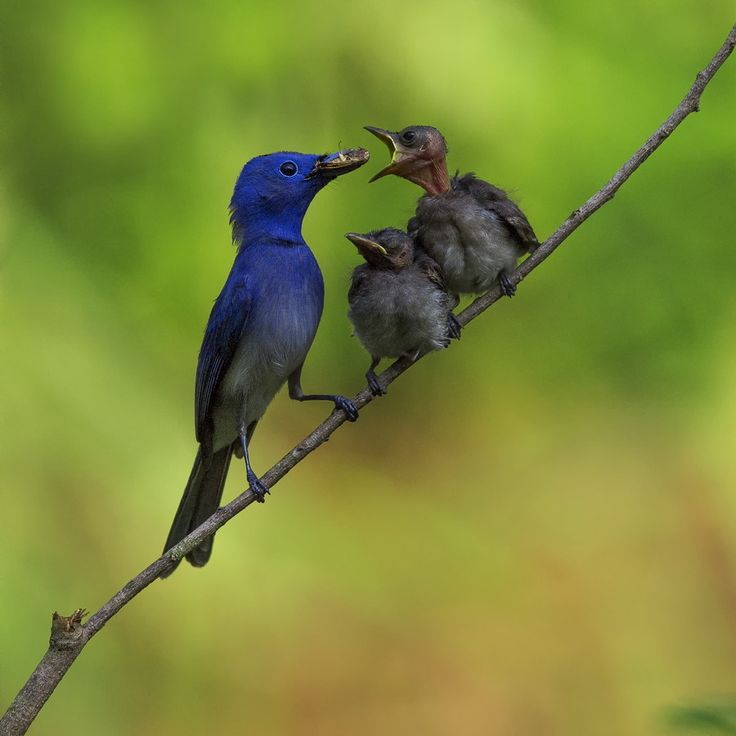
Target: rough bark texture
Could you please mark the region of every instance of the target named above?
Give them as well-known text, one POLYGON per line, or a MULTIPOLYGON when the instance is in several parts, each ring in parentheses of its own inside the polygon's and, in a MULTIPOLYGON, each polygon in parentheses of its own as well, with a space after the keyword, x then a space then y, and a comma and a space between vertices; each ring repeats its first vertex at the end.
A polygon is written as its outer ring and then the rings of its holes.
MULTIPOLYGON (((47 652, 0 721, 0 736, 17 736, 25 734, 36 716, 86 644, 117 612, 189 551, 252 503, 256 496, 248 489, 213 515, 177 545, 132 579, 82 625, 81 620, 84 613, 80 608, 69 617, 53 615, 51 640, 47 652)), ((610 181, 571 214, 557 229, 511 276, 512 283, 517 284, 536 268, 576 229, 597 210, 610 200, 629 177, 664 141, 690 113, 698 111, 701 93, 736 46, 736 24, 722 46, 705 69, 697 74, 695 82, 683 100, 666 120, 613 176, 610 181)), ((347 419, 341 411, 334 412, 312 432, 290 451, 262 477, 270 489, 295 466, 327 440, 347 419)), ((501 289, 497 286, 470 304, 457 318, 463 327, 502 297, 501 289)), ((379 380, 384 388, 408 369, 414 361, 403 358, 398 360, 382 373, 379 380)), ((367 387, 356 396, 355 403, 359 409, 372 401, 373 397, 367 387)))

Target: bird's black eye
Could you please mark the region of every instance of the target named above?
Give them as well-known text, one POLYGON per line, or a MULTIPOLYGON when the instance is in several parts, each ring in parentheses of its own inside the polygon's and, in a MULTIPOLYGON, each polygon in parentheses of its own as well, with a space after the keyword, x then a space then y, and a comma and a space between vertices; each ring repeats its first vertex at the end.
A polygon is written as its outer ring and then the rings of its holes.
POLYGON ((280 165, 280 172, 285 176, 290 177, 296 174, 298 170, 297 165, 291 161, 287 161, 280 165))
POLYGON ((401 138, 402 142, 409 144, 415 141, 416 137, 416 132, 412 130, 408 130, 401 133, 401 138))

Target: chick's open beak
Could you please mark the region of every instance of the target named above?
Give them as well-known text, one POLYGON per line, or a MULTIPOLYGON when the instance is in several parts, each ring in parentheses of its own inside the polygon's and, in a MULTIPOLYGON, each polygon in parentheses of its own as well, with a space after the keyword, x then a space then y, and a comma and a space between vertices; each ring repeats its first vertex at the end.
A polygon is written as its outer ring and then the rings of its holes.
POLYGON ((373 182, 389 174, 397 174, 401 168, 401 163, 409 157, 408 153, 401 145, 398 134, 384 129, 372 126, 364 126, 365 129, 384 142, 392 156, 391 163, 371 178, 369 183, 373 182))
POLYGON ((369 152, 363 148, 357 148, 355 149, 345 149, 331 154, 327 154, 318 159, 313 168, 307 176, 310 178, 317 175, 322 175, 330 177, 335 177, 353 171, 363 165, 369 160, 369 152))
POLYGON ((360 252, 370 254, 377 253, 383 256, 387 255, 386 249, 378 243, 360 234, 349 232, 344 236, 357 247, 360 252))

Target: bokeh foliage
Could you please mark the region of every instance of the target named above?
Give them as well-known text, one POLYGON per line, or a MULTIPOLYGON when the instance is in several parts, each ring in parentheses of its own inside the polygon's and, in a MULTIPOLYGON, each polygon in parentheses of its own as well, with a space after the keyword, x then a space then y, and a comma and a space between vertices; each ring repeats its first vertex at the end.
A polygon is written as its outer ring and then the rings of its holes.
MULTIPOLYGON (((183 569, 136 600, 84 653, 36 723, 40 734, 489 734, 650 734, 670 705, 736 689, 736 501, 734 497, 736 198, 736 62, 730 61, 703 96, 702 113, 689 119, 608 206, 582 227, 518 292, 472 325, 460 343, 422 363, 282 483, 265 506, 251 509, 222 532, 207 570, 183 569)), ((304 228, 326 275, 326 313, 305 372, 305 387, 352 393, 362 385, 366 357, 350 334, 345 301, 348 274, 358 260, 341 233, 406 222, 418 192, 398 179, 365 186, 387 154, 360 126, 433 123, 449 137, 451 164, 513 189, 542 237, 607 179, 668 113, 721 42, 733 20, 731 2, 453 2, 157 3, 31 2, 0 4, 0 484, 3 502, 0 572, 0 706, 5 706, 42 653, 50 611, 96 606, 159 552, 193 457, 192 388, 196 354, 206 316, 231 262, 226 207, 237 171, 251 155, 282 149, 322 152, 344 145, 367 145, 375 158, 366 168, 332 185, 313 203, 304 228)), ((279 395, 255 437, 254 464, 263 471, 323 416, 324 407, 294 405, 279 395)), ((229 493, 243 485, 234 471, 229 493)))

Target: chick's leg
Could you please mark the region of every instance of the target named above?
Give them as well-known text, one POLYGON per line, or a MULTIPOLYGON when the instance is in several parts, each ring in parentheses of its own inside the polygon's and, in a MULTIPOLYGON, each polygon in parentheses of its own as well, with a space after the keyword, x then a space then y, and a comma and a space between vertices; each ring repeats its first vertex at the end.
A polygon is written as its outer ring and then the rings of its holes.
POLYGON ((381 358, 372 355, 372 361, 365 375, 367 380, 368 385, 372 394, 377 397, 380 396, 385 395, 387 392, 381 385, 374 371, 380 362, 381 358))
POLYGON ((511 281, 509 273, 505 271, 501 271, 497 278, 500 287, 503 294, 508 297, 513 297, 516 293, 516 285, 511 281))

